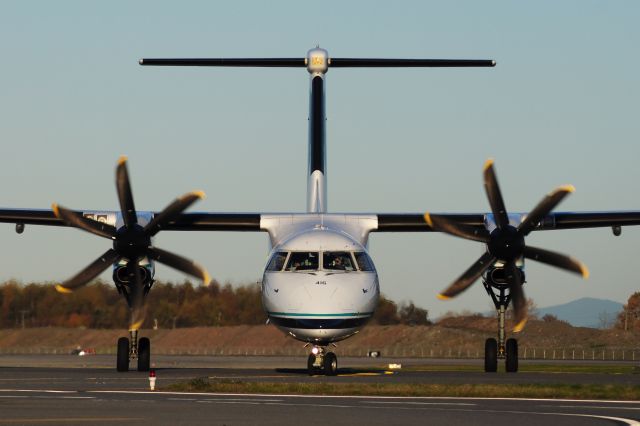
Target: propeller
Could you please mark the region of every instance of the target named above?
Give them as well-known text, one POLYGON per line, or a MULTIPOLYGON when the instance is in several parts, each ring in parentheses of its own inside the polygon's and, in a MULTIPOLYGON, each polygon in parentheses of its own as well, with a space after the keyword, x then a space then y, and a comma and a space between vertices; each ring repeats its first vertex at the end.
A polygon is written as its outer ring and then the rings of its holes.
POLYGON ((576 190, 572 185, 561 186, 545 196, 517 227, 511 226, 494 169, 493 160, 489 159, 485 164, 483 173, 485 189, 494 219, 496 227, 492 232, 457 223, 445 215, 425 213, 424 218, 428 225, 435 230, 447 233, 461 238, 486 243, 487 251, 445 290, 437 296, 444 301, 454 297, 468 288, 490 267, 498 260, 504 263, 505 275, 514 309, 515 323, 514 332, 520 332, 526 323, 527 317, 526 299, 522 287, 522 276, 516 264, 517 260, 523 257, 540 262, 581 275, 585 280, 589 275, 586 266, 579 261, 566 255, 526 245, 525 238, 537 225, 550 212, 569 194, 576 190))
POLYGON ((60 293, 68 293, 87 284, 110 266, 121 260, 126 261, 125 269, 129 282, 133 284, 130 288, 130 305, 132 312, 130 330, 136 330, 140 328, 145 318, 143 277, 138 266, 139 261, 146 257, 203 280, 204 285, 209 285, 211 278, 206 269, 195 262, 173 253, 152 246, 151 239, 169 223, 175 220, 185 210, 196 201, 204 197, 203 191, 194 191, 177 198, 143 227, 138 222, 127 167, 127 158, 121 155, 116 170, 116 185, 120 207, 124 225, 119 228, 103 223, 88 219, 71 210, 54 203, 52 207, 54 214, 68 225, 113 241, 113 246, 94 261, 75 275, 61 284, 55 286, 60 293))

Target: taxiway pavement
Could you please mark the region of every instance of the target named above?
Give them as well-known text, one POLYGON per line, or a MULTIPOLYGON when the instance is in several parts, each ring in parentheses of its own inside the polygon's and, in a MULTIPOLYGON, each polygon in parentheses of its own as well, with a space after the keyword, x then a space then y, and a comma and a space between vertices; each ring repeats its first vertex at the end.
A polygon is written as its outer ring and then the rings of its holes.
MULTIPOLYGON (((448 398, 406 398, 267 395, 237 395, 149 392, 148 374, 135 371, 120 373, 115 372, 113 356, 96 356, 80 357, 68 355, 21 355, 17 356, 0 356, 0 424, 24 425, 112 424, 195 425, 202 424, 249 425, 350 424, 377 425, 402 424, 475 425, 482 424, 527 426, 551 422, 555 425, 640 424, 640 402, 448 398)), ((199 377, 236 379, 247 381, 406 383, 514 383, 627 384, 640 386, 640 374, 513 373, 481 373, 482 364, 478 362, 478 372, 401 370, 392 374, 385 374, 386 359, 341 358, 341 368, 339 377, 307 376, 303 359, 283 357, 218 357, 156 356, 155 360, 158 386, 199 377)), ((393 360, 404 365, 424 364, 425 360, 393 360)), ((428 360, 429 363, 452 364, 451 360, 428 360)))

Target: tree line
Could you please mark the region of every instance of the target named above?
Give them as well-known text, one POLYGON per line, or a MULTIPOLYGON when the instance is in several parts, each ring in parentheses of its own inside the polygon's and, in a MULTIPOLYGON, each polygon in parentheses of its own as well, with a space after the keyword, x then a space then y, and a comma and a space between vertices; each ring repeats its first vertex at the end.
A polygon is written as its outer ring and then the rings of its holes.
MULTIPOLYGON (((126 303, 113 284, 100 281, 96 281, 69 294, 61 294, 56 291, 53 283, 33 283, 25 284, 15 281, 8 281, 0 284, 0 328, 41 327, 76 327, 118 329, 126 327, 129 320, 129 311, 126 303)), ((267 318, 262 306, 259 283, 234 286, 229 283, 223 285, 214 281, 207 287, 194 285, 190 282, 176 283, 156 281, 147 297, 147 312, 144 328, 171 328, 205 326, 255 325, 265 323, 267 318)), ((428 311, 416 306, 411 302, 398 304, 382 295, 372 322, 384 325, 398 324, 421 325, 429 324, 428 311)))

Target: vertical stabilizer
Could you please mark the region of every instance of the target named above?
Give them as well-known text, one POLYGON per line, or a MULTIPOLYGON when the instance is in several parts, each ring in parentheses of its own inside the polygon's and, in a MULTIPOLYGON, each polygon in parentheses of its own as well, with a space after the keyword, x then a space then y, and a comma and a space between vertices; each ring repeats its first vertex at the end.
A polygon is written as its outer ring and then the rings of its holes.
POLYGON ((404 59, 368 58, 334 58, 330 59, 326 50, 317 47, 308 51, 306 58, 176 58, 172 59, 152 58, 144 58, 139 60, 140 65, 163 66, 232 67, 306 67, 310 75, 309 151, 308 174, 307 211, 311 213, 327 213, 326 143, 325 124, 325 78, 328 68, 362 68, 367 67, 382 68, 393 67, 493 67, 497 64, 494 60, 456 59, 404 59))
POLYGON ((317 48, 309 51, 306 60, 307 68, 310 74, 310 102, 309 117, 308 180, 307 203, 307 213, 323 213, 327 211, 326 170, 325 97, 324 83, 328 65, 328 54, 326 50, 317 48))

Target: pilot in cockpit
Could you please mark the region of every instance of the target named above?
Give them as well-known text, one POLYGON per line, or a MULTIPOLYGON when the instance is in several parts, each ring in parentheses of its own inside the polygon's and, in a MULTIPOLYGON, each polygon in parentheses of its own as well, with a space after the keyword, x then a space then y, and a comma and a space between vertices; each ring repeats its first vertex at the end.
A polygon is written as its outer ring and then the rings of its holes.
POLYGON ((345 266, 342 261, 342 257, 340 256, 336 256, 333 261, 332 264, 332 269, 339 270, 344 270, 346 269, 345 266))

